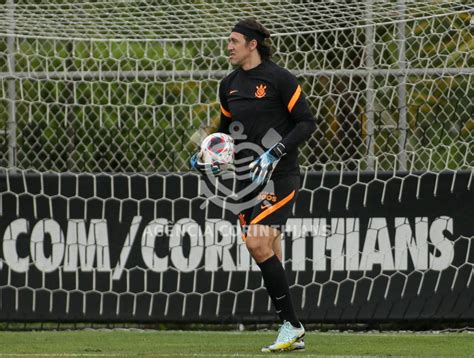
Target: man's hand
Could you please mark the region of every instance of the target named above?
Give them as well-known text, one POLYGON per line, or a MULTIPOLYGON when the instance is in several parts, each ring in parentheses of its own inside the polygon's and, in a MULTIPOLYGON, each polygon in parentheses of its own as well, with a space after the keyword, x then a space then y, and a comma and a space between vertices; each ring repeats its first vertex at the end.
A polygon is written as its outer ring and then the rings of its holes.
POLYGON ((252 173, 252 180, 259 185, 266 184, 270 177, 280 158, 285 155, 285 147, 282 143, 278 143, 275 145, 250 164, 249 167, 252 173))
POLYGON ((221 168, 219 164, 215 163, 204 163, 200 161, 201 159, 201 152, 197 152, 192 156, 190 160, 190 167, 198 171, 203 175, 213 175, 215 176, 220 174, 221 172, 221 168))

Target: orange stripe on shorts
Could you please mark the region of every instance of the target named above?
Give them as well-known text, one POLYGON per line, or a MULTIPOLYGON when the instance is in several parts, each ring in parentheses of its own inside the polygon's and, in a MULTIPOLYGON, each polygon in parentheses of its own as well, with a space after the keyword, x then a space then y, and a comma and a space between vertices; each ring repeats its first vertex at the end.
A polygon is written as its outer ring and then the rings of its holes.
POLYGON ((250 224, 256 224, 261 221, 269 215, 276 211, 280 208, 287 203, 292 200, 295 195, 295 190, 293 190, 288 196, 284 198, 280 201, 268 208, 262 212, 251 221, 250 224))

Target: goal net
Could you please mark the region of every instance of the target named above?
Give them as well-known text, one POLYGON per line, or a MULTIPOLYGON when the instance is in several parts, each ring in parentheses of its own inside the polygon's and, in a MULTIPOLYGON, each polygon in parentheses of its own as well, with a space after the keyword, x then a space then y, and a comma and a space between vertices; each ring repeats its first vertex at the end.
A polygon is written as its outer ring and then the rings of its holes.
MULTIPOLYGON (((300 148, 302 189, 285 233, 285 263, 300 316, 307 321, 335 321, 413 319, 473 320, 474 230, 471 219, 474 212, 473 21, 473 5, 463 0, 265 1, 127 1, 32 2, 6 0, 0 10, 0 255, 0 320, 231 321, 274 320, 274 315, 258 271, 242 244, 230 197, 213 184, 189 172, 188 161, 202 132, 216 126, 219 117, 218 84, 232 69, 225 49, 230 29, 240 18, 255 17, 270 30, 275 62, 295 73, 319 124, 311 139, 300 148)), ((226 188, 234 187, 234 177, 222 181, 226 188)))

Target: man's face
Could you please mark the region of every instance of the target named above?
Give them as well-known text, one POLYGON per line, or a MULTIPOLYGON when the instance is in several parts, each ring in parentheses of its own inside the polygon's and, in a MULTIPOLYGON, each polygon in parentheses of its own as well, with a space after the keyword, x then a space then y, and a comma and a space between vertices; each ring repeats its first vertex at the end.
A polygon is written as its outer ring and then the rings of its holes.
POLYGON ((229 59, 231 64, 235 66, 242 66, 249 59, 252 52, 252 49, 256 47, 255 40, 253 40, 247 43, 244 36, 240 33, 236 32, 232 32, 229 37, 229 40, 227 48, 229 52, 229 59))

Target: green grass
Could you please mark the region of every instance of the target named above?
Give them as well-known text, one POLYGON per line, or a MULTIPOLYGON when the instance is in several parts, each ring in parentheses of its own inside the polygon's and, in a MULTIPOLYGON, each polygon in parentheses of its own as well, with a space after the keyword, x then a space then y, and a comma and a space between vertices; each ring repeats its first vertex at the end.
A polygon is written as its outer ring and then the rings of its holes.
MULTIPOLYGON (((261 346, 268 344, 275 338, 275 332, 220 332, 186 331, 166 331, 85 330, 79 331, 53 332, 49 331, 29 332, 0 332, 0 357, 19 356, 23 357, 32 356, 90 357, 97 356, 136 357, 140 356, 153 357, 232 357, 269 356, 259 352, 261 346)), ((317 356, 384 356, 465 357, 474 356, 474 333, 387 333, 326 333, 308 332, 306 336, 307 352, 289 353, 298 357, 317 356)))

